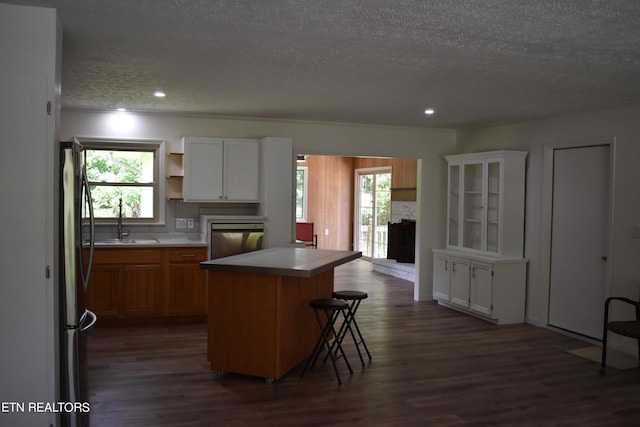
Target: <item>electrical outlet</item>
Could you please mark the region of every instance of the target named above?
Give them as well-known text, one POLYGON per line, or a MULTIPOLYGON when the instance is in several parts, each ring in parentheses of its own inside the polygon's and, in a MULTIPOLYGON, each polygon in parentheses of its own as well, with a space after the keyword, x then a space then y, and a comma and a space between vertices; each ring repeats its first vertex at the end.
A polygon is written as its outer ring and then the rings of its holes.
POLYGON ((325 233, 324 231, 325 236, 328 236, 329 234, 329 229, 327 228, 325 228, 325 233))
POLYGON ((185 229, 186 227, 186 219, 184 218, 176 218, 176 229, 185 229))
POLYGON ((194 219, 192 218, 187 218, 186 222, 188 230, 189 229, 193 229, 194 227, 194 219))

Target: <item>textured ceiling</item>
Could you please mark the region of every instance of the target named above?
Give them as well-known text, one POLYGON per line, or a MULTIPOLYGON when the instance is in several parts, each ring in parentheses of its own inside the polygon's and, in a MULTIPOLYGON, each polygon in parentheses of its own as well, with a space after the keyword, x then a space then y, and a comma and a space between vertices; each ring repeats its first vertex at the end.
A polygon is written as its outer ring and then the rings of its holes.
POLYGON ((95 0, 1 1, 7 3, 56 7, 63 27, 62 108, 105 109, 125 107, 131 110, 434 127, 466 127, 537 118, 566 113, 640 104, 640 1, 634 0, 243 0, 95 0), (159 88, 168 93, 165 99, 156 99, 151 94, 159 88), (422 113, 427 106, 437 110, 430 118, 422 113))

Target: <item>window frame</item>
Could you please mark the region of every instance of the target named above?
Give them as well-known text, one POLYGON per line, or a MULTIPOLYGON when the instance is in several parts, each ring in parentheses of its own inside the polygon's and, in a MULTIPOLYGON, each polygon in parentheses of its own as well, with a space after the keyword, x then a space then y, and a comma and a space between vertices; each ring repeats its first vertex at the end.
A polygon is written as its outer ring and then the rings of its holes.
MULTIPOLYGON (((164 167, 165 140, 135 139, 117 139, 95 138, 76 138, 85 149, 90 150, 136 151, 150 151, 154 152, 153 184, 149 185, 144 182, 141 186, 153 187, 153 217, 136 218, 128 217, 123 218, 123 223, 138 225, 160 225, 164 224, 164 209, 161 202, 164 198, 165 188, 161 173, 164 167)), ((117 217, 106 217, 96 218, 96 224, 111 224, 117 217)), ((92 182, 89 185, 101 185, 92 182)))
POLYGON ((294 207, 295 213, 296 214, 295 218, 296 222, 306 222, 308 214, 308 166, 296 166, 296 199, 294 207), (298 174, 299 170, 303 172, 303 190, 302 217, 297 217, 297 192, 298 174))

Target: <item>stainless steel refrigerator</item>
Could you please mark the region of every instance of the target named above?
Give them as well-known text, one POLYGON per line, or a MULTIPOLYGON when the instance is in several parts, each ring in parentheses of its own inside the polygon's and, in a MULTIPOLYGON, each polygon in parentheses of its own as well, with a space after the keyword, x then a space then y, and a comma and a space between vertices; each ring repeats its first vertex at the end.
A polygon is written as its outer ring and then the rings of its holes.
MULTIPOLYGON (((83 148, 77 141, 60 143, 60 224, 59 273, 60 353, 60 402, 88 402, 88 395, 86 385, 86 335, 97 319, 96 315, 84 306, 84 294, 87 288, 93 256, 93 245, 95 234, 93 211, 84 161, 83 148)), ((61 425, 66 426, 88 426, 88 413, 80 411, 61 414, 61 425)))

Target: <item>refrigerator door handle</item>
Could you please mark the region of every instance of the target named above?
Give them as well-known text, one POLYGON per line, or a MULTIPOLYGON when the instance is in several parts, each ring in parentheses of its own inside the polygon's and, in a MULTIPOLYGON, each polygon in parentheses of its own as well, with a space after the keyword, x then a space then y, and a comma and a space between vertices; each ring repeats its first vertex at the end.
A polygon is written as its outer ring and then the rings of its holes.
POLYGON ((86 309, 82 316, 79 323, 81 332, 85 331, 93 327, 97 320, 97 315, 90 310, 86 309), (88 320, 89 323, 85 325, 85 324, 88 320))
MULTIPOLYGON (((82 271, 83 286, 86 291, 88 285, 90 273, 92 268, 95 242, 95 222, 92 199, 91 198, 89 183, 86 173, 86 169, 83 167, 81 174, 82 174, 82 186, 88 206, 89 214, 89 256, 85 272, 84 265, 82 271)), ((81 208, 79 212, 83 212, 81 208)), ((81 204, 85 202, 82 200, 81 204)))

